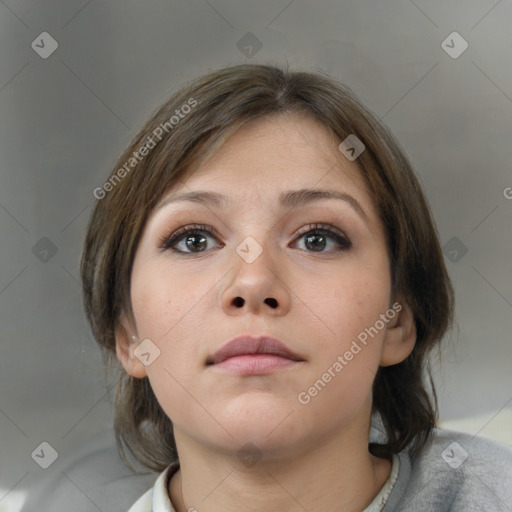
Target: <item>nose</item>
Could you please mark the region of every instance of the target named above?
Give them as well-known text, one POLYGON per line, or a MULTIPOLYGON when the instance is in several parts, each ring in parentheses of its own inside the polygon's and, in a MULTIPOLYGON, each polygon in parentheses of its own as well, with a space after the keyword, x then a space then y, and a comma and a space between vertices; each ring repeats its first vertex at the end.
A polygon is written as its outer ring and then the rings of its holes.
POLYGON ((289 288, 285 282, 287 273, 282 261, 277 255, 272 254, 270 248, 261 246, 262 252, 254 259, 241 257, 242 252, 233 251, 233 256, 231 261, 233 265, 233 271, 229 273, 229 280, 222 291, 221 301, 223 310, 230 315, 242 315, 247 313, 260 314, 267 314, 273 316, 280 316, 286 314, 289 310, 291 301, 289 288))

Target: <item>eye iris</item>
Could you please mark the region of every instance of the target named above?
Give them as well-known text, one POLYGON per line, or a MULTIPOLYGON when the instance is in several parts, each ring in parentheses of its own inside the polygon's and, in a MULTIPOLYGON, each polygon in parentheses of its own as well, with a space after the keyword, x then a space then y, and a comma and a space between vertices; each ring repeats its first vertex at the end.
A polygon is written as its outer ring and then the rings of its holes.
POLYGON ((311 243, 314 251, 319 251, 325 248, 326 243, 325 238, 325 236, 318 234, 312 234, 306 236, 306 247, 311 248, 311 243), (314 242, 315 238, 316 240, 321 239, 324 242, 319 244, 314 242))
POLYGON ((204 249, 206 246, 206 239, 207 238, 202 235, 196 234, 191 234, 193 235, 188 235, 185 240, 186 245, 188 249, 194 250, 199 249, 204 249), (194 244, 194 239, 200 241, 194 244))

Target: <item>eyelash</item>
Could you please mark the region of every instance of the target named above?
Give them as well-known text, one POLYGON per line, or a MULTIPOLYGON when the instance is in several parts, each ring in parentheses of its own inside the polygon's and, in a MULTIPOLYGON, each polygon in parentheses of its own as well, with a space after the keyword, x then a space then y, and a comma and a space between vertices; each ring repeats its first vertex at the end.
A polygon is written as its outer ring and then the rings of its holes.
MULTIPOLYGON (((214 229, 206 225, 198 224, 183 226, 170 235, 165 236, 161 238, 159 246, 162 251, 171 250, 178 254, 201 254, 201 252, 197 253, 181 251, 175 248, 174 245, 185 237, 185 235, 199 233, 206 233, 214 238, 219 239, 220 237, 214 229)), ((347 251, 352 247, 352 243, 340 230, 329 224, 319 224, 318 223, 307 226, 296 235, 296 240, 310 233, 326 235, 335 240, 339 247, 338 251, 347 251)), ((312 253, 318 252, 319 254, 331 252, 332 251, 305 251, 312 253)))

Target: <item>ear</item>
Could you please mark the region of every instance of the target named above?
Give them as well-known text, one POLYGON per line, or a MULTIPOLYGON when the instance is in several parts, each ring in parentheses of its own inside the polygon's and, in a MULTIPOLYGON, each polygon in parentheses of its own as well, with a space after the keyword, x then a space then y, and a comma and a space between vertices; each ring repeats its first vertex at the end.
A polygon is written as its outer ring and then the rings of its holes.
POLYGON ((146 368, 142 362, 135 356, 134 351, 138 345, 137 338, 132 334, 132 330, 129 326, 124 315, 115 330, 116 346, 116 357, 130 376, 137 378, 142 378, 147 376, 146 368))
POLYGON ((380 366, 390 366, 400 363, 408 357, 414 348, 416 341, 416 327, 413 314, 408 305, 400 301, 396 301, 392 308, 397 314, 390 322, 386 331, 383 344, 380 366))

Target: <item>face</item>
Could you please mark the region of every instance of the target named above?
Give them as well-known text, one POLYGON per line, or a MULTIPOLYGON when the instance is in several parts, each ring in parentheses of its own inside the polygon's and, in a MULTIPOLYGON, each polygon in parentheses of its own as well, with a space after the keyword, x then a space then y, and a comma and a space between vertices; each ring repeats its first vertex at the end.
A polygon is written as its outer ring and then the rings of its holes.
POLYGON ((251 122, 239 130, 209 159, 165 194, 148 219, 135 258, 132 274, 131 297, 136 325, 118 331, 117 354, 127 371, 137 378, 147 374, 157 399, 173 423, 177 441, 180 436, 226 451, 250 442, 260 448, 276 453, 296 449, 368 421, 371 409, 371 387, 379 365, 397 363, 410 353, 414 340, 404 338, 400 320, 406 312, 392 307, 390 270, 384 230, 372 198, 366 190, 355 162, 345 159, 324 127, 311 119, 287 114, 251 122), (294 353, 296 360, 265 356, 233 358, 231 363, 209 364, 211 355, 239 335, 269 336, 278 340, 294 353), (205 191, 225 196, 225 202, 172 200, 178 194, 205 191), (291 193, 303 189, 331 191, 331 198, 291 193), (139 342, 146 339, 145 351, 146 365, 135 356, 139 342))

